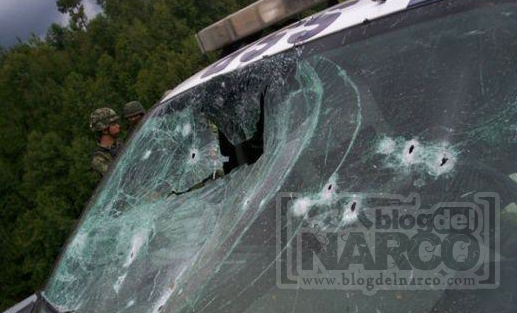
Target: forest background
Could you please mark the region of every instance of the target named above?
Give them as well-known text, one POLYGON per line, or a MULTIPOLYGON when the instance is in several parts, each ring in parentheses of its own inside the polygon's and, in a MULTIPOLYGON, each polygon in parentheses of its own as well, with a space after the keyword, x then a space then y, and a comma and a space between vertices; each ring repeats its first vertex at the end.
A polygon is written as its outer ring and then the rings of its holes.
POLYGON ((108 106, 120 112, 126 101, 137 100, 148 108, 158 101, 162 94, 217 59, 217 54, 202 55, 193 34, 225 16, 249 4, 254 0, 96 0, 104 12, 88 21, 81 0, 58 0, 55 5, 63 13, 68 13, 70 20, 66 27, 54 24, 49 28, 45 38, 34 37, 9 48, 0 48, 0 312, 42 288, 64 243, 97 185, 99 178, 90 168, 90 158, 95 145, 94 137, 88 127, 88 119, 91 112, 97 108, 108 106))

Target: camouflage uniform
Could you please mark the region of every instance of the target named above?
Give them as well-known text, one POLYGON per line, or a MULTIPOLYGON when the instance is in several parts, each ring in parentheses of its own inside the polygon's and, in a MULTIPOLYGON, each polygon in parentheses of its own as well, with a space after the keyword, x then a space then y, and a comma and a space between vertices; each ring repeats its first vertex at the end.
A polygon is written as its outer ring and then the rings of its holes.
POLYGON ((121 147, 121 146, 118 142, 109 148, 98 145, 97 149, 94 151, 91 164, 92 168, 103 176, 107 173, 111 164, 112 163, 121 147))
MULTIPOLYGON (((111 164, 115 158, 119 150, 121 145, 117 142, 110 147, 105 147, 98 144, 98 146, 95 150, 93 154, 91 164, 92 168, 103 176, 107 173, 111 164)), ((95 132, 100 132, 108 128, 110 124, 119 120, 119 118, 115 111, 111 109, 107 108, 96 109, 91 115, 90 118, 90 129, 95 132)))

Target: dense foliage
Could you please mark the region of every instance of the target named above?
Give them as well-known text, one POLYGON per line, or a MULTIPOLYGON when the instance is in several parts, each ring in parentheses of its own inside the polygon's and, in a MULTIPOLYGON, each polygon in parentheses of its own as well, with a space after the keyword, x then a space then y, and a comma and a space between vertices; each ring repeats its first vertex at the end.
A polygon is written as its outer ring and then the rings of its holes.
POLYGON ((55 259, 93 191, 99 179, 90 169, 91 152, 95 144, 88 127, 88 115, 96 108, 108 106, 120 112, 123 104, 131 100, 139 100, 148 108, 158 100, 163 92, 184 80, 213 60, 214 56, 203 56, 199 51, 193 33, 253 0, 98 0, 104 12, 88 22, 80 0, 57 0, 57 8, 71 17, 69 27, 51 25, 44 40, 35 37, 8 49, 0 49, 0 240, 0 311, 29 295, 42 287, 51 270, 55 259))

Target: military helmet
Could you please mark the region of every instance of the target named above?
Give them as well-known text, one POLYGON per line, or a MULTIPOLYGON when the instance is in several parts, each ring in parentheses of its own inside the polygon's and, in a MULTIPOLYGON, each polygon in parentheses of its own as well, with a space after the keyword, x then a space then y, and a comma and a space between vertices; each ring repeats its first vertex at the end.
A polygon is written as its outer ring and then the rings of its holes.
POLYGON ((110 123, 117 121, 119 117, 115 111, 110 108, 99 108, 93 112, 90 116, 90 129, 93 131, 101 131, 109 127, 110 123))
POLYGON ((123 111, 124 117, 127 118, 134 115, 139 114, 145 114, 145 110, 139 101, 132 101, 124 105, 123 111))

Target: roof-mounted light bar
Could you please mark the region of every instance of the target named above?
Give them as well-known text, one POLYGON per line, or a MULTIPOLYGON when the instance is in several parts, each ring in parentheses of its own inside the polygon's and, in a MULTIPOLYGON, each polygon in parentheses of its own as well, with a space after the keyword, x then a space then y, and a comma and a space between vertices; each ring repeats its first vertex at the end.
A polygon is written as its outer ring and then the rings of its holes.
POLYGON ((215 23, 199 32, 196 36, 199 46, 204 53, 216 50, 226 46, 276 23, 326 0, 260 0, 241 10, 215 23))

